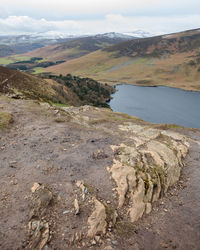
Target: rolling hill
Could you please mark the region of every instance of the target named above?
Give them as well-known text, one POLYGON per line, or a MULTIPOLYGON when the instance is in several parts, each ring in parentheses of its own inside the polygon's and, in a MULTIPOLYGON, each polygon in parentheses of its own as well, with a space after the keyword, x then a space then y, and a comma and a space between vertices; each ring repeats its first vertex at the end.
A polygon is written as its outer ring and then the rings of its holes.
POLYGON ((113 88, 107 85, 100 84, 100 83, 92 79, 88 78, 82 78, 70 75, 66 77, 51 77, 50 75, 48 79, 44 79, 22 72, 6 68, 0 66, 0 93, 3 93, 17 99, 25 98, 59 104, 64 104, 77 106, 87 104, 95 106, 107 107, 106 101, 110 98, 110 94, 114 92, 113 88))
POLYGON ((59 43, 35 50, 31 51, 31 52, 26 54, 26 56, 35 57, 42 57, 47 59, 45 60, 56 62, 54 61, 63 60, 68 60, 80 57, 87 54, 97 50, 105 48, 133 38, 133 37, 117 33, 111 32, 113 33, 98 34, 100 35, 82 37, 74 38, 61 43, 59 43))
MULTIPOLYGON (((94 51, 114 45, 134 38, 131 36, 113 32, 101 34, 90 36, 71 38, 53 40, 47 39, 39 40, 35 38, 37 40, 31 40, 31 38, 24 36, 26 43, 22 43, 23 39, 18 37, 12 41, 10 45, 6 39, 2 39, 7 44, 0 45, 0 57, 3 56, 5 57, 0 58, 0 65, 8 67, 14 69, 19 69, 31 73, 36 73, 36 74, 44 72, 44 68, 54 65, 56 65, 72 59, 81 57, 85 55, 94 51), (28 52, 24 54, 23 52, 28 52), (34 49, 34 45, 36 49, 34 49)), ((0 42, 1 44, 1 37, 0 42)))
POLYGON ((67 38, 57 38, 45 37, 37 35, 10 35, 6 36, 0 36, 0 58, 3 57, 26 53, 33 50, 52 44, 59 43, 63 42, 67 40, 67 38))
POLYGON ((110 82, 110 84, 122 83, 126 83, 144 85, 165 85, 190 90, 196 90, 200 91, 200 29, 196 29, 172 34, 147 38, 129 40, 109 47, 98 50, 81 57, 73 59, 61 64, 46 68, 45 71, 57 74, 62 74, 73 73, 73 74, 85 77, 87 76, 102 82, 110 82))

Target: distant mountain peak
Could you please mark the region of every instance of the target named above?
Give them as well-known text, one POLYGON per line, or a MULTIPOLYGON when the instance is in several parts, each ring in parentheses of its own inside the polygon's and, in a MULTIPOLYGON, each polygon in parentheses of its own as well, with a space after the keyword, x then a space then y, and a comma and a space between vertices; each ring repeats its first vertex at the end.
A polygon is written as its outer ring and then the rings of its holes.
POLYGON ((112 39, 117 38, 132 39, 133 37, 133 36, 122 33, 112 32, 107 32, 109 33, 98 34, 94 37, 103 37, 114 38, 112 39))
POLYGON ((136 31, 129 32, 125 32, 122 34, 128 35, 133 37, 142 38, 151 37, 155 35, 156 34, 153 34, 147 31, 141 30, 134 30, 136 31))

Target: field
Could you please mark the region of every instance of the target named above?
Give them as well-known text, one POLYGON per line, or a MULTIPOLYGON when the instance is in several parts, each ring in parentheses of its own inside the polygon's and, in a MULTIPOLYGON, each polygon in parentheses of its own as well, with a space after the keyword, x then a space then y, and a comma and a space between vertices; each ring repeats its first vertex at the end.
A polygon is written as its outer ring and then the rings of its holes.
POLYGON ((10 64, 13 63, 21 61, 29 60, 31 57, 26 56, 22 55, 23 56, 19 55, 14 55, 6 57, 1 57, 0 60, 0 65, 4 65, 5 66, 10 64))
POLYGON ((14 60, 12 60, 7 57, 3 57, 1 58, 0 59, 0 65, 7 65, 14 62, 12 61, 14 60))

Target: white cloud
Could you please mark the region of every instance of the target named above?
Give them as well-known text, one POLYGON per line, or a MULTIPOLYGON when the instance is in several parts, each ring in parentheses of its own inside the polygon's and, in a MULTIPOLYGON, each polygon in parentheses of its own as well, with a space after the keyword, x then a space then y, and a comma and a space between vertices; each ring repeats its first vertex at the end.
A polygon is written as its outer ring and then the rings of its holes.
POLYGON ((161 17, 163 16, 141 16, 129 17, 118 14, 107 14, 104 18, 95 20, 74 20, 52 21, 48 21, 44 18, 40 19, 36 19, 26 16, 10 16, 6 18, 0 20, 0 35, 10 34, 41 33, 53 33, 76 34, 83 34, 88 33, 92 34, 96 33, 115 32, 130 32, 135 30, 140 29, 156 34, 161 34, 179 31, 188 29, 199 28, 200 20, 200 15, 192 15, 170 16, 170 18, 167 16, 161 17))
POLYGON ((17 11, 21 10, 21 14, 24 11, 31 10, 33 14, 37 11, 42 12, 44 16, 50 13, 53 15, 59 14, 61 15, 72 16, 83 15, 81 16, 90 15, 104 15, 109 13, 124 12, 128 12, 137 10, 148 9, 151 7, 155 6, 155 4, 159 3, 159 0, 122 0, 124 1, 118 0, 72 0, 74 1, 68 0, 11 0, 1 0, 0 5, 0 9, 3 8, 6 10, 13 11, 13 14, 17 9, 17 11))
POLYGON ((29 16, 35 18, 41 18, 43 17, 49 20, 61 20, 70 18, 77 19, 93 18, 96 16, 101 17, 111 13, 117 14, 118 13, 128 16, 142 15, 146 16, 167 15, 190 15, 199 13, 200 5, 200 1, 198 0, 130 0, 63 0, 0 0, 0 17, 5 17, 13 15, 29 16))
POLYGON ((128 32, 138 29, 142 29, 154 33, 167 33, 182 30, 196 28, 200 27, 199 11, 200 7, 200 1, 198 0, 139 0, 55 0, 0 0, 0 34, 16 33, 47 32, 56 32, 81 34, 88 33, 100 33, 112 31, 121 32, 125 31, 128 32))

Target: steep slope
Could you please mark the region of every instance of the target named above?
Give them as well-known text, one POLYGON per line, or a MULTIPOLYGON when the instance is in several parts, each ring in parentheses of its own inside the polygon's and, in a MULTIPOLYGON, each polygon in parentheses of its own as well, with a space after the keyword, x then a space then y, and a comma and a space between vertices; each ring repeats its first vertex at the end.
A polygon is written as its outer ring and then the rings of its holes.
POLYGON ((80 58, 76 59, 54 66, 46 68, 46 72, 51 72, 56 74, 63 73, 71 73, 82 76, 88 76, 103 82, 105 81, 113 84, 121 82, 144 85, 168 85, 168 86, 200 91, 200 29, 198 29, 167 35, 154 37, 150 38, 136 39, 124 42, 105 49, 94 52, 80 58))
MULTIPOLYGON (((0 92, 9 94, 12 96, 17 98, 24 97, 41 100, 48 100, 54 102, 61 102, 66 103, 67 99, 63 98, 61 94, 60 94, 55 90, 54 90, 53 86, 59 86, 59 84, 53 81, 47 81, 31 75, 21 72, 13 70, 3 67, 0 66, 0 92)), ((68 88, 64 88, 64 92, 68 92, 68 88)))
POLYGON ((69 75, 67 79, 67 77, 61 77, 55 78, 43 79, 21 72, 13 70, 0 66, 0 92, 8 94, 14 98, 28 98, 46 101, 56 103, 69 104, 77 106, 83 104, 87 104, 99 106, 106 106, 106 100, 110 99, 110 95, 114 90, 112 87, 101 84, 94 80, 76 77, 69 75))

